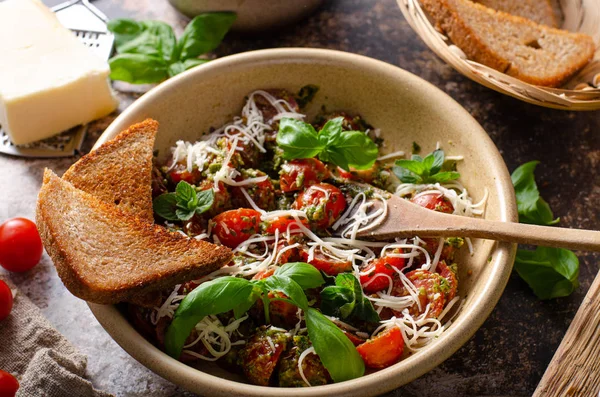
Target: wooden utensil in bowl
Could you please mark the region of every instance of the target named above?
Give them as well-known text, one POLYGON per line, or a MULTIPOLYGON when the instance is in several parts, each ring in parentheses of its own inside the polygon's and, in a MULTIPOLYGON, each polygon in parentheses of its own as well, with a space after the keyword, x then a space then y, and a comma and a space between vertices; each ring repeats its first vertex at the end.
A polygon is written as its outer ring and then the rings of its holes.
MULTIPOLYGON (((388 240, 398 237, 409 237, 417 235, 421 237, 452 237, 456 236, 488 239, 508 242, 595 251, 600 251, 600 231, 573 229, 494 221, 448 214, 427 209, 395 195, 389 195, 387 202, 387 215, 382 223, 370 229, 357 233, 361 237, 379 240, 388 240)), ((372 201, 376 205, 383 205, 383 201, 372 201)))

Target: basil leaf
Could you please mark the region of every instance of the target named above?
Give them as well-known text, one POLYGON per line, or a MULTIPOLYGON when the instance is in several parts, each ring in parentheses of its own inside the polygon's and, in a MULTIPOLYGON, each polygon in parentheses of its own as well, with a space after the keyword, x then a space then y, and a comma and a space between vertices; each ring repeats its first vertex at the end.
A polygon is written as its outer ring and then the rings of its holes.
POLYGON ((165 193, 153 199, 153 209, 155 213, 164 219, 173 221, 180 220, 176 213, 177 199, 175 193, 165 193))
POLYGON ((320 143, 316 130, 310 124, 290 118, 284 118, 280 121, 279 130, 276 139, 278 145, 283 151, 283 159, 295 159, 310 158, 314 157, 326 147, 320 143))
POLYGON ((515 269, 521 278, 523 278, 532 289, 536 296, 541 299, 550 299, 560 297, 568 296, 578 287, 579 263, 577 256, 571 251, 558 248, 538 247, 535 251, 519 249, 515 260, 515 269))
POLYGON ((111 71, 110 78, 113 80, 119 80, 134 84, 139 84, 158 83, 168 78, 167 65, 162 59, 141 54, 132 54, 126 53, 124 54, 119 54, 109 60, 111 71))
POLYGON ((417 177, 420 177, 426 171, 425 167, 423 163, 417 160, 410 160, 400 159, 395 161, 395 167, 399 167, 411 172, 417 177))
POLYGON ((402 159, 396 160, 393 170, 394 174, 404 183, 420 183, 424 184, 431 183, 442 183, 460 178, 460 173, 453 171, 448 171, 440 172, 444 166, 445 158, 444 153, 441 149, 437 149, 423 158, 415 154, 411 155, 411 160, 402 159))
POLYGON ((184 181, 181 181, 177 184, 176 189, 177 207, 185 210, 189 210, 194 211, 198 203, 198 198, 195 190, 193 186, 188 183, 184 181))
POLYGON ((424 159, 424 162, 428 163, 428 167, 431 175, 436 174, 440 171, 444 163, 444 153, 443 151, 438 149, 434 151, 424 159), (431 155, 432 160, 430 165, 428 161, 429 160, 426 159, 430 157, 431 155))
POLYGON ((345 318, 349 316, 354 307, 355 298, 354 291, 348 288, 337 286, 328 286, 322 290, 320 294, 321 298, 321 309, 323 313, 331 316, 345 318))
POLYGON ((182 62, 176 62, 171 64, 170 63, 168 70, 169 77, 172 77, 185 71, 185 68, 182 62))
POLYGON ((263 280, 263 284, 269 291, 276 292, 281 292, 288 296, 290 300, 300 308, 304 310, 308 310, 308 301, 302 287, 289 277, 280 275, 273 275, 263 280))
POLYGON ((534 176, 535 167, 539 164, 539 161, 532 161, 522 165, 515 170, 511 176, 515 191, 519 216, 519 222, 524 223, 543 225, 552 225, 558 223, 560 218, 555 219, 551 210, 547 202, 540 196, 534 176))
POLYGON ((214 192, 212 188, 207 190, 203 190, 196 193, 197 200, 196 204, 195 213, 197 214, 201 214, 205 212, 211 208, 214 202, 214 192))
POLYGON ((311 102, 318 91, 319 87, 315 85, 309 84, 310 85, 303 86, 295 97, 296 102, 301 109, 305 107, 309 103, 311 102))
POLYGON ((379 150, 375 143, 364 133, 359 131, 340 131, 335 137, 330 145, 329 144, 327 150, 331 152, 335 152, 344 158, 346 163, 350 166, 359 170, 363 170, 371 168, 374 164, 378 156, 379 150))
POLYGON ((207 13, 198 15, 189 22, 178 42, 178 47, 179 61, 197 57, 213 50, 219 45, 235 20, 237 14, 230 12, 216 12, 212 13, 207 13))
POLYGON ((115 40, 115 45, 118 52, 120 47, 125 43, 132 40, 144 31, 144 26, 136 21, 135 20, 122 18, 123 19, 118 19, 110 20, 107 24, 108 30, 114 34, 115 40))
POLYGON ((283 276, 288 277, 297 283, 301 288, 306 289, 315 288, 324 284, 325 282, 321 273, 318 269, 308 263, 298 262, 294 262, 290 263, 287 263, 275 270, 274 275, 283 276))
POLYGON ((185 70, 188 70, 196 66, 198 66, 205 63, 211 61, 207 59, 203 59, 191 58, 184 61, 183 62, 183 66, 185 70))
MULTIPOLYGON (((395 165, 392 169, 394 173, 399 179, 402 183, 411 183, 416 184, 422 182, 422 178, 418 175, 406 168, 401 166, 395 165)), ((409 159, 405 161, 410 161, 409 159)))
POLYGON ((122 43, 121 45, 117 47, 117 52, 121 54, 126 53, 131 53, 142 54, 160 58, 162 58, 160 50, 160 42, 158 38, 150 32, 145 30, 130 40, 122 43))
POLYGON ((318 311, 312 308, 308 308, 305 312, 305 318, 309 337, 314 347, 317 354, 335 382, 341 382, 359 377, 363 375, 365 370, 364 362, 355 347, 345 334, 333 323, 318 311))
POLYGON ((343 121, 343 117, 338 117, 327 121, 326 123, 318 134, 319 140, 324 147, 331 145, 333 145, 336 140, 338 135, 342 132, 343 121))
POLYGON ((176 45, 176 39, 175 34, 171 26, 166 23, 159 21, 144 21, 142 23, 148 33, 155 37, 156 43, 156 47, 158 50, 160 55, 165 61, 170 62, 174 60, 176 45))
POLYGON ((368 299, 364 295, 359 281, 352 273, 341 273, 336 276, 335 285, 324 288, 321 293, 321 309, 325 313, 343 318, 351 317, 368 322, 377 322, 380 320, 379 316, 368 299))
POLYGON ((252 292, 245 301, 242 302, 237 306, 233 308, 234 316, 237 320, 244 315, 254 304, 261 296, 261 291, 257 288, 253 288, 252 292))
POLYGON ((179 358, 186 340, 192 330, 199 321, 205 316, 219 314, 232 310, 241 304, 247 301, 254 288, 250 281, 240 278, 227 276, 218 278, 201 284, 183 299, 176 311, 165 335, 165 349, 168 354, 175 358, 179 358))
POLYGON ((194 210, 190 210, 186 209, 176 208, 175 213, 177 217, 177 219, 175 220, 187 221, 191 219, 194 216, 195 212, 194 210))
POLYGON ((453 171, 449 171, 445 172, 441 172, 434 175, 436 182, 441 183, 446 182, 457 179, 460 177, 460 173, 453 171))

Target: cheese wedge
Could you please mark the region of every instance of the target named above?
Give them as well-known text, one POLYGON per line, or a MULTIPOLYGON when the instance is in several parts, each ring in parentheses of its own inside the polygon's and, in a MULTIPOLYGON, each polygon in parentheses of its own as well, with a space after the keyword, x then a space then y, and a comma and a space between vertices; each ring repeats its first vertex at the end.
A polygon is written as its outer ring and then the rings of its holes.
POLYGON ((0 124, 14 144, 25 144, 52 136, 73 127, 107 115, 116 108, 117 102, 111 90, 108 78, 110 70, 106 61, 102 60, 76 38, 72 32, 63 26, 52 12, 37 0, 8 0, 0 3, 0 124))

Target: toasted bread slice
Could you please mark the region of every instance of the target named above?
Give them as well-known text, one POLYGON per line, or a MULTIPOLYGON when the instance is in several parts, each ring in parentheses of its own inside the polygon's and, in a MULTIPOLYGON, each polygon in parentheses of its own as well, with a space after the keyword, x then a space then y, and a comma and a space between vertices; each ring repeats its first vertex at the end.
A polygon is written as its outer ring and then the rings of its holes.
POLYGON ((578 34, 539 25, 527 19, 494 10, 468 0, 420 0, 425 9, 456 45, 464 51, 468 58, 531 84, 554 87, 561 85, 592 59, 595 46, 592 38, 584 34, 578 34))
POLYGON ((227 264, 233 258, 229 248, 187 238, 177 233, 169 232, 163 227, 150 224, 120 210, 113 204, 107 203, 83 191, 79 190, 47 169, 44 175, 44 182, 38 197, 36 216, 37 226, 47 251, 53 261, 64 284, 75 296, 94 303, 109 304, 131 300, 138 296, 163 289, 184 281, 199 278, 227 264))
POLYGON ((153 222, 151 181, 154 140, 158 129, 158 122, 150 118, 140 123, 135 124, 95 150, 84 156, 64 173, 63 179, 69 182, 79 189, 91 194, 104 201, 115 204, 122 210, 137 216, 149 222, 153 222))
POLYGON ((531 20, 539 24, 557 28, 559 25, 554 12, 553 6, 549 0, 473 0, 487 7, 513 15, 520 16, 531 20))

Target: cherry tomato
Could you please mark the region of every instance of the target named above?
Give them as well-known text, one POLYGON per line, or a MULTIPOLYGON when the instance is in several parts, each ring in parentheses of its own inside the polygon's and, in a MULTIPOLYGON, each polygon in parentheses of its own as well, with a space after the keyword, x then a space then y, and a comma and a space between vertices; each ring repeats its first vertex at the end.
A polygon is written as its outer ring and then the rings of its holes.
POLYGON ((366 183, 372 183, 376 179, 381 168, 380 163, 376 162, 373 167, 365 170, 358 170, 352 167, 351 166, 349 172, 339 167, 338 167, 337 171, 341 177, 348 180, 366 183))
POLYGON ((292 205, 293 209, 301 210, 305 211, 312 226, 319 229, 326 229, 335 223, 347 206, 343 193, 336 187, 327 183, 320 183, 308 187, 305 191, 300 194, 292 205))
MULTIPOLYGON (((298 227, 298 223, 294 217, 290 216, 281 216, 276 218, 270 219, 262 222, 261 227, 262 233, 268 235, 274 235, 277 230, 278 230, 280 234, 287 233, 289 227, 291 234, 299 233, 300 228, 298 227)), ((300 218, 300 223, 308 228, 308 222, 305 218, 300 218)))
MULTIPOLYGON (((420 307, 415 303, 408 311, 414 316, 424 313, 429 303, 429 307, 427 317, 432 318, 437 318, 443 310, 446 303, 446 296, 443 290, 443 278, 439 274, 430 272, 426 270, 419 269, 407 273, 406 276, 413 284, 417 288, 420 307)), ((408 296, 409 294, 405 287, 399 279, 395 279, 392 291, 392 295, 397 296, 408 296)), ((394 312, 397 318, 402 315, 398 312, 394 312)))
POLYGON ((456 295, 458 287, 458 280, 454 272, 447 265, 445 261, 440 261, 437 267, 437 271, 441 276, 447 280, 448 284, 448 291, 445 292, 447 302, 451 301, 456 295))
POLYGON ((14 397, 19 389, 19 383, 15 377, 11 374, 5 371, 0 370, 0 397, 14 397))
POLYGON ((329 177, 329 170, 320 160, 312 158, 307 159, 302 159, 292 160, 283 164, 280 173, 280 187, 283 192, 288 192, 300 190, 304 187, 307 187, 318 183, 329 177))
POLYGON ((302 260, 303 261, 312 265, 318 269, 331 276, 336 275, 340 273, 352 271, 352 261, 338 261, 331 258, 325 255, 318 249, 315 250, 314 257, 309 260, 309 248, 305 246, 300 248, 299 249, 299 253, 302 260))
POLYGON ((385 256, 381 258, 377 258, 369 262, 365 268, 360 272, 365 274, 360 276, 360 281, 363 288, 366 293, 374 293, 388 288, 390 284, 390 279, 397 274, 395 269, 400 270, 404 268, 405 262, 404 258, 389 256, 385 256), (381 276, 376 276, 379 274, 385 275, 389 277, 381 276))
POLYGON ((366 342, 366 340, 362 338, 361 338, 354 334, 348 331, 342 329, 342 331, 354 345, 354 346, 358 346, 366 342))
MULTIPOLYGON (((280 112, 271 104, 271 102, 261 95, 255 95, 254 100, 259 111, 261 111, 265 123, 271 126, 273 131, 278 131, 279 120, 273 120, 274 116, 280 112)), ((293 95, 285 89, 267 89, 265 91, 277 99, 282 99, 288 103, 291 107, 291 110, 285 105, 283 105, 286 110, 297 112, 300 110, 298 105, 293 95)))
MULTIPOLYGON (((275 298, 288 298, 286 295, 280 292, 269 292, 267 297, 271 300, 269 304, 269 309, 271 324, 278 327, 293 327, 298 321, 297 313, 298 309, 296 306, 286 302, 273 300, 275 298)), ((267 278, 274 274, 275 268, 270 268, 259 272, 253 276, 252 280, 258 280, 267 278)), ((262 313, 264 311, 263 302, 260 300, 257 301, 258 311, 262 313)))
POLYGON ((211 179, 205 179, 199 186, 200 190, 206 190, 213 189, 214 195, 214 199, 212 207, 207 211, 207 215, 213 216, 221 213, 232 208, 232 202, 230 193, 226 185, 222 182, 218 182, 218 190, 214 188, 214 181, 211 179))
POLYGON ((451 202, 441 193, 428 193, 426 194, 417 195, 411 199, 411 203, 412 202, 421 206, 428 209, 440 212, 452 214, 454 212, 454 208, 451 202))
POLYGON ((201 181, 202 177, 201 173, 197 167, 193 167, 191 172, 187 170, 186 164, 182 163, 177 163, 174 168, 169 171, 167 175, 169 180, 171 181, 173 185, 177 185, 180 181, 184 181, 190 184, 197 185, 201 181))
POLYGON ((0 265, 9 271, 18 272, 24 272, 29 270, 35 266, 40 260, 43 252, 43 245, 37 229, 35 223, 25 218, 13 218, 0 225, 0 265))
POLYGON ((277 367, 281 356, 290 341, 290 337, 286 333, 264 327, 260 327, 247 342, 240 351, 239 358, 241 362, 244 373, 250 382, 257 385, 267 386, 274 372, 277 367))
POLYGON ((213 225, 212 233, 217 236, 220 242, 227 247, 234 248, 251 237, 253 235, 258 233, 261 213, 252 209, 242 208, 240 209, 227 211, 220 214, 212 219, 213 225))
POLYGON ((4 281, 0 280, 0 321, 4 320, 10 313, 12 309, 13 303, 13 297, 12 292, 8 286, 4 281))
POLYGON ((370 339, 356 348, 358 352, 361 356, 367 367, 377 369, 385 368, 394 364, 401 358, 404 347, 404 341, 401 332, 397 327, 393 327, 379 334, 372 339, 370 339))
MULTIPOLYGON (((242 186, 255 204, 260 208, 267 211, 271 211, 275 209, 275 189, 271 180, 268 177, 266 180, 258 183, 242 186)), ((243 193, 240 187, 231 187, 232 202, 233 208, 250 207, 250 203, 249 202, 243 193)), ((236 178, 236 181, 241 181, 250 178, 262 177, 266 175, 264 172, 256 170, 242 170, 242 174, 236 178)))

